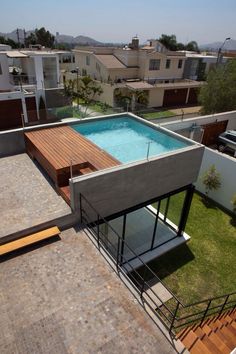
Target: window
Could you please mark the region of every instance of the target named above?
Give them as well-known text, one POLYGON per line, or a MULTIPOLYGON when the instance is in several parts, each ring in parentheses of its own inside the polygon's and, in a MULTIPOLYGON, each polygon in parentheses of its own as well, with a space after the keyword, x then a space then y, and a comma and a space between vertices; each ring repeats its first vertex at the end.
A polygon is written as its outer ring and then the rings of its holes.
POLYGON ((160 70, 160 59, 150 59, 149 64, 149 70, 160 70))
POLYGON ((86 65, 89 66, 90 64, 90 56, 86 56, 86 65))
POLYGON ((166 61, 166 69, 169 69, 170 67, 171 61, 172 60, 168 59, 166 61))
POLYGON ((100 74, 101 69, 99 64, 97 62, 96 64, 96 69, 100 74))
POLYGON ((0 75, 2 75, 2 71, 1 62, 0 65, 0 75))
POLYGON ((183 60, 181 58, 178 62, 178 69, 181 69, 182 68, 183 60))
POLYGON ((82 76, 87 76, 87 70, 83 68, 82 71, 82 76))

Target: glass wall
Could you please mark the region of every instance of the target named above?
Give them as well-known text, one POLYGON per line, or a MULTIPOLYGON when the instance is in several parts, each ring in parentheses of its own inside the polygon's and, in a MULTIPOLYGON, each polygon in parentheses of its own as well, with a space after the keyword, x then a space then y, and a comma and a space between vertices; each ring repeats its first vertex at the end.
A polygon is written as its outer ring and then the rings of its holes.
MULTIPOLYGON (((187 190, 162 198, 154 204, 124 213, 123 215, 110 220, 108 225, 102 224, 99 225, 100 239, 109 252, 116 258, 119 246, 119 253, 123 255, 123 262, 127 261, 134 258, 138 255, 142 255, 168 242, 181 234, 185 225, 191 201, 192 189, 187 192, 187 190), (188 200, 188 206, 186 206, 186 200, 188 200)), ((96 231, 97 226, 95 226, 93 231, 96 231)))

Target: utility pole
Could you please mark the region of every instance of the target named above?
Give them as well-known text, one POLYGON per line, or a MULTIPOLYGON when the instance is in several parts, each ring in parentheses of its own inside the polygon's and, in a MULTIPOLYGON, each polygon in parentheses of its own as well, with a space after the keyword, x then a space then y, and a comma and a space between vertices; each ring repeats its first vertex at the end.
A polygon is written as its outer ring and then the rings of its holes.
POLYGON ((24 46, 26 49, 26 32, 24 28, 23 32, 24 40, 24 46))
POLYGON ((19 30, 18 27, 16 33, 17 31, 17 39, 19 47, 20 47, 20 39, 19 34, 19 30))

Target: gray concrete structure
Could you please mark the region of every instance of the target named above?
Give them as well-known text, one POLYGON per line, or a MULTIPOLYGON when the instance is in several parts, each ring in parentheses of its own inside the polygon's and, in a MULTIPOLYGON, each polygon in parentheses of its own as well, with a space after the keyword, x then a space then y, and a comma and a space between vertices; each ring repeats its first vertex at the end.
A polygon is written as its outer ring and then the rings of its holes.
POLYGON ((85 234, 81 231, 76 232, 71 228, 60 235, 61 239, 51 243, 45 243, 39 247, 31 247, 31 252, 18 253, 16 257, 8 257, 1 263, 0 272, 0 308, 1 312, 0 321, 0 354, 88 354, 101 353, 106 354, 117 353, 130 354, 134 353, 159 354, 166 354, 177 353, 170 343, 141 307, 137 301, 104 260, 85 234))
POLYGON ((0 217, 1 221, 0 228, 0 238, 43 223, 72 214, 71 210, 65 202, 56 192, 49 182, 36 166, 26 154, 20 154, 15 156, 0 158, 0 217))
MULTIPOLYGON (((75 178, 70 180, 70 184, 72 199, 72 206, 76 211, 79 207, 80 203, 79 195, 82 193, 104 218, 105 217, 160 196, 192 183, 197 180, 203 154, 204 147, 200 145, 194 145, 154 158, 152 158, 148 161, 141 161, 117 167, 91 174, 75 178)), ((86 211, 91 214, 91 208, 88 207, 86 211)), ((84 203, 84 209, 87 203, 84 203)))
POLYGON ((8 131, 4 131, 0 132, 0 158, 3 157, 18 154, 25 152, 25 144, 23 130, 21 127, 20 129, 16 129, 8 131))

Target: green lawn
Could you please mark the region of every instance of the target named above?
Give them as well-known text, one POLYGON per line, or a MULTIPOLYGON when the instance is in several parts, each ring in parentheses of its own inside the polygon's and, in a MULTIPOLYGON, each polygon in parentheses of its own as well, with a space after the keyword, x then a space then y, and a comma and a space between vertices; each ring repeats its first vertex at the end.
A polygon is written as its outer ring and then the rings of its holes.
MULTIPOLYGON (((180 247, 149 263, 150 266, 157 274, 181 300, 185 303, 202 300, 206 298, 232 292, 236 290, 236 227, 232 225, 232 217, 224 212, 215 205, 207 206, 202 202, 202 197, 195 193, 192 204, 186 229, 186 232, 191 236, 191 240, 185 245, 180 247)), ((181 202, 184 196, 180 194, 172 197, 170 204, 168 218, 175 222, 179 218, 181 202)))
POLYGON ((170 111, 166 110, 166 111, 153 112, 147 113, 142 114, 143 117, 147 119, 148 119, 152 120, 150 119, 164 118, 172 116, 174 116, 174 113, 170 111))

